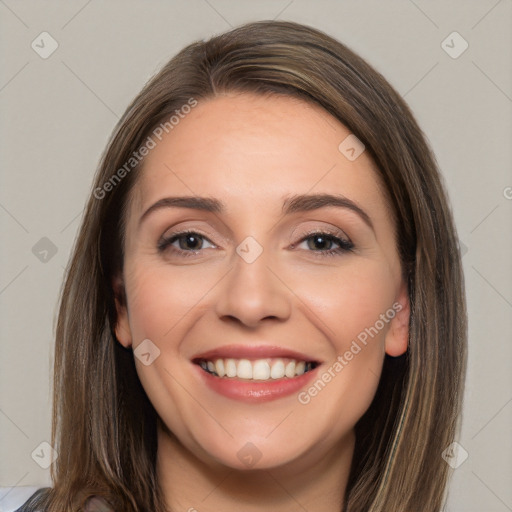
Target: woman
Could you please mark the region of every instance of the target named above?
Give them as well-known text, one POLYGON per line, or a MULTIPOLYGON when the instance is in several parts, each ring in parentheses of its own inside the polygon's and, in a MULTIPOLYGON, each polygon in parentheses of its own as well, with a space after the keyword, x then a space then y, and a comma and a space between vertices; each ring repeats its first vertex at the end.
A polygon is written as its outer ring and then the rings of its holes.
POLYGON ((61 299, 55 353, 53 444, 59 455, 52 467, 53 488, 40 490, 20 510, 117 510, 121 511, 298 510, 365 512, 440 511, 450 471, 441 455, 457 434, 466 359, 466 315, 459 250, 452 217, 435 160, 407 105, 380 75, 345 46, 315 29, 289 22, 257 22, 185 48, 149 82, 123 115, 103 156, 72 257, 61 299))

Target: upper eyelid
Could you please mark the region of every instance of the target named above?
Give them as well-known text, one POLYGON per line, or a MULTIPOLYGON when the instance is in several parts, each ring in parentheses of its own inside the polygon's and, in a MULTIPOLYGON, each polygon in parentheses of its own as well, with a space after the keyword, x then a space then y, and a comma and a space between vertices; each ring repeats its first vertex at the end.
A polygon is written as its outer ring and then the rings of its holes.
POLYGON ((350 241, 352 240, 345 231, 340 228, 331 228, 333 229, 325 228, 314 228, 316 229, 306 230, 301 236, 301 241, 305 238, 313 235, 317 233, 327 234, 333 237, 340 238, 345 238, 350 241))
POLYGON ((340 242, 334 242, 343 245, 348 245, 354 248, 355 244, 353 243, 351 238, 342 231, 342 234, 330 232, 329 230, 323 230, 313 230, 304 234, 300 238, 297 242, 292 243, 291 247, 295 247, 302 243, 316 234, 325 234, 335 240, 337 240, 340 242))
POLYGON ((210 239, 210 237, 202 233, 201 231, 193 229, 185 229, 181 231, 174 232, 169 235, 163 234, 160 238, 158 242, 158 246, 167 242, 170 246, 170 242, 174 243, 179 237, 186 235, 190 233, 199 235, 210 243, 215 247, 218 245, 210 239))
POLYGON ((168 235, 167 236, 165 232, 161 237, 160 240, 170 240, 190 233, 199 235, 214 245, 216 245, 211 239, 208 235, 204 234, 201 230, 195 229, 189 229, 185 228, 187 229, 180 230, 173 232, 168 235))

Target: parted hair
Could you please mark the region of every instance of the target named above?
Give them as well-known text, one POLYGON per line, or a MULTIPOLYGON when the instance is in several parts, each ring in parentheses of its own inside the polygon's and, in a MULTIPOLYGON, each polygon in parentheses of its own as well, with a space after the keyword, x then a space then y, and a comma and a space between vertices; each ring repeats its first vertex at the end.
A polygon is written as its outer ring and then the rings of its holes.
POLYGON ((186 46, 152 77, 128 108, 116 126, 101 159, 63 283, 56 327, 53 391, 52 443, 59 455, 51 468, 52 486, 38 491, 19 511, 65 512, 101 509, 90 500, 102 497, 115 512, 166 511, 155 473, 157 415, 137 377, 132 350, 123 348, 115 338, 116 313, 112 280, 122 270, 124 231, 127 201, 144 161, 137 165, 100 198, 97 193, 143 144, 153 129, 193 98, 199 102, 229 92, 288 95, 319 105, 355 134, 375 163, 396 225, 396 242, 408 288, 411 309, 408 348, 403 357, 386 357, 375 399, 355 427, 356 445, 344 502, 344 512, 439 512, 445 500, 450 468, 442 458, 442 451, 455 440, 459 427, 466 363, 466 307, 459 245, 445 188, 432 150, 404 100, 376 70, 346 46, 317 29, 291 22, 263 21, 243 25, 218 36, 186 46))

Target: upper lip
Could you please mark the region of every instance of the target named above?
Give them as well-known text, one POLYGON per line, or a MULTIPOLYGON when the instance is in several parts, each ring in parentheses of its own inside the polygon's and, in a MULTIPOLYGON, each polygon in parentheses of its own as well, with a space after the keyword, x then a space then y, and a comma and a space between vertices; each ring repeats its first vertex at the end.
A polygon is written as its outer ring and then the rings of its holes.
POLYGON ((319 363, 318 359, 306 354, 297 351, 282 347, 273 345, 236 345, 234 344, 221 346, 193 356, 191 360, 210 360, 231 358, 236 359, 254 359, 277 358, 286 358, 309 362, 315 362, 319 363))

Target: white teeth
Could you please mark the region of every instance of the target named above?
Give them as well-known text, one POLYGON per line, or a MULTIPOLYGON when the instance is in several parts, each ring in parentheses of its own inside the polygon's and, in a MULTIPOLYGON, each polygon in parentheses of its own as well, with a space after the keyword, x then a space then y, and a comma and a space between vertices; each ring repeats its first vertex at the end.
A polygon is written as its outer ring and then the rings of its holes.
POLYGON ((306 363, 303 361, 301 361, 297 363, 295 367, 295 374, 298 376, 302 375, 305 373, 305 369, 306 363))
POLYGON ((285 376, 289 378, 293 378, 295 375, 295 368, 296 364, 295 361, 291 361, 286 365, 285 370, 285 376))
POLYGON ((264 381, 273 379, 292 378, 300 376, 317 366, 311 362, 291 360, 287 358, 271 358, 256 360, 227 358, 229 359, 201 360, 199 363, 202 368, 209 373, 219 377, 238 378, 248 380, 255 380, 264 381))
POLYGON ((229 377, 236 377, 237 375, 237 367, 236 363, 234 359, 226 359, 225 362, 225 368, 226 376, 229 377))
POLYGON ((253 367, 250 361, 246 359, 242 359, 238 362, 237 371, 237 375, 239 378, 246 379, 252 379, 253 377, 253 367))
POLYGON ((285 375, 285 366, 283 361, 281 360, 277 360, 272 366, 270 373, 271 378, 274 379, 279 379, 284 377, 285 375))
POLYGON ((224 362, 222 359, 218 359, 215 363, 215 370, 218 376, 220 377, 224 377, 226 373, 224 366, 224 362))
POLYGON ((268 362, 263 360, 259 360, 254 363, 253 367, 252 378, 255 380, 267 380, 270 378, 271 374, 270 370, 270 366, 268 362))

